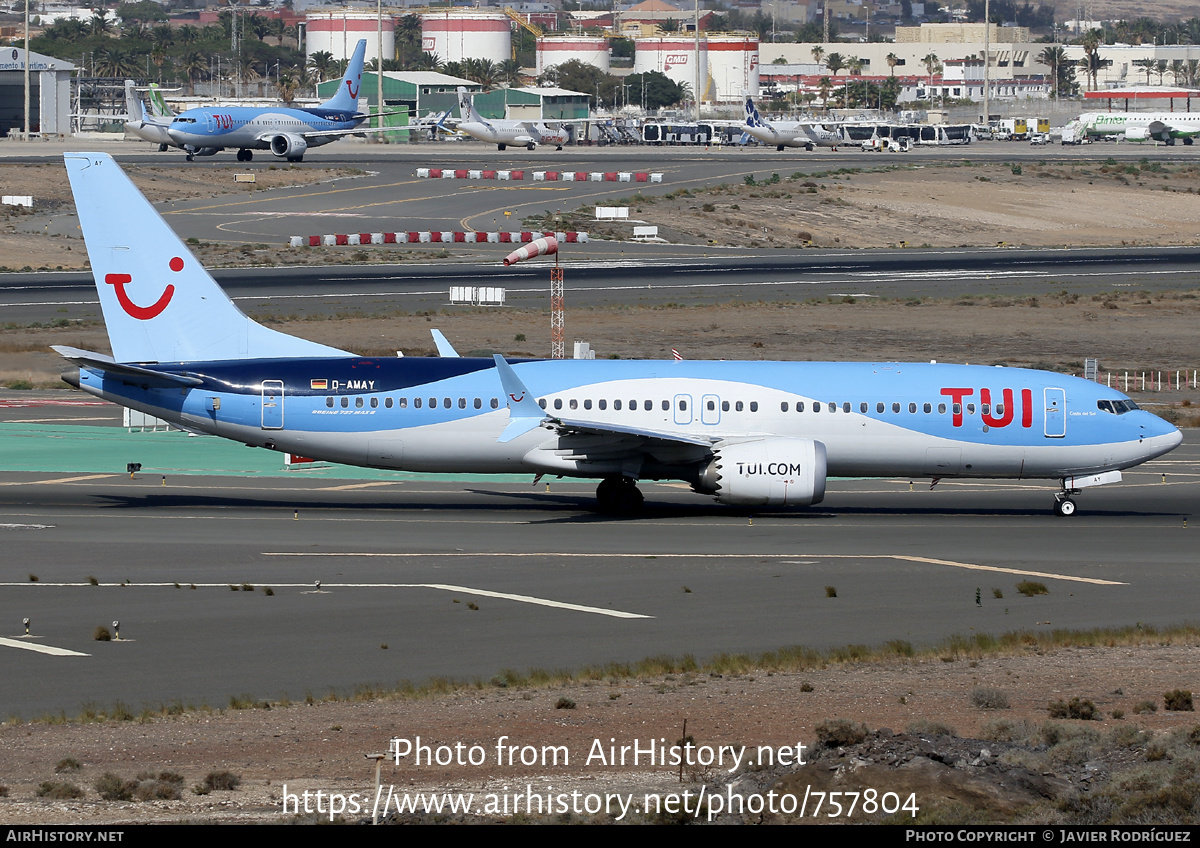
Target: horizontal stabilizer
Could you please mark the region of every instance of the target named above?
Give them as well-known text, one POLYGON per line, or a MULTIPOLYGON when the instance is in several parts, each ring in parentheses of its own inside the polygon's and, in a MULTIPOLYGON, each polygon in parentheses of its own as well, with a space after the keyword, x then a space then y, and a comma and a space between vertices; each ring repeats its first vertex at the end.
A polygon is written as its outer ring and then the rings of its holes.
POLYGON ((117 362, 107 355, 83 350, 71 347, 55 345, 51 348, 71 362, 79 367, 143 384, 149 386, 163 387, 178 386, 196 386, 204 383, 201 379, 193 376, 165 372, 117 362))

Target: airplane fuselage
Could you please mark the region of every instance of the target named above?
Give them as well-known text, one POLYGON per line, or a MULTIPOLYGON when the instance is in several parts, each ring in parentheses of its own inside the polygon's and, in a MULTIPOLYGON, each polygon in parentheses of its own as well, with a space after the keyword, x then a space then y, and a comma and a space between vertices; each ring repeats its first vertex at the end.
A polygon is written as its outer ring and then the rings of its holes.
POLYGON ((456 129, 467 135, 484 142, 497 144, 503 149, 508 146, 523 146, 531 149, 539 145, 548 144, 559 148, 567 142, 567 132, 560 128, 552 128, 540 123, 509 121, 464 121, 457 124, 456 129))
POLYGON ((243 150, 271 150, 274 155, 290 158, 302 156, 304 149, 328 143, 362 124, 367 116, 350 111, 317 107, 306 109, 281 107, 267 108, 245 107, 204 108, 190 109, 176 116, 170 125, 168 132, 174 145, 191 149, 213 148, 217 149, 236 148, 243 150), (321 137, 322 132, 331 133, 328 137, 321 137))
MULTIPOLYGON (((639 477, 697 482, 716 445, 811 439, 824 445, 829 476, 1064 478, 1116 471, 1161 455, 1180 443, 1179 431, 1158 417, 1136 408, 1124 395, 1091 381, 1021 369, 933 364, 879 363, 602 361, 539 360, 513 365, 549 417, 635 434, 659 433, 678 441, 651 448, 636 471, 639 477)), ((323 460, 413 471, 496 473, 532 472, 596 478, 628 471, 616 440, 610 461, 582 449, 591 436, 537 427, 510 442, 497 440, 511 418, 497 371, 491 359, 407 358, 291 359, 157 365, 152 368, 202 379, 195 388, 143 388, 124 379, 80 369, 79 386, 92 394, 141 410, 190 429, 323 460)), ((762 474, 773 473, 764 454, 762 474)))
POLYGON ((1099 112, 1080 115, 1077 119, 1089 136, 1121 135, 1130 140, 1148 140, 1171 141, 1178 139, 1189 141, 1200 132, 1200 114, 1172 112, 1165 113, 1151 112, 1099 112))
POLYGON ((788 122, 758 126, 747 124, 742 127, 747 134, 766 145, 772 145, 781 149, 787 147, 805 148, 811 150, 818 146, 837 147, 842 141, 836 132, 830 131, 819 125, 788 122))

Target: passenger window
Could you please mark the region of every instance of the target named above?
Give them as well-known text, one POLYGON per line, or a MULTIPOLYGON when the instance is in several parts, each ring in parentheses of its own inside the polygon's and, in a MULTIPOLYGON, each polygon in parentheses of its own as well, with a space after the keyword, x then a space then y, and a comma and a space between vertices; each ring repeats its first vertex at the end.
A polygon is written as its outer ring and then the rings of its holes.
POLYGON ((458 407, 461 409, 465 409, 467 406, 466 400, 463 396, 458 399, 458 407))
POLYGON ((651 411, 653 407, 653 402, 650 400, 645 400, 643 407, 645 411, 651 411))
POLYGON ((482 399, 476 396, 473 401, 473 407, 476 409, 482 409, 482 399))
POLYGON ((662 411, 670 411, 670 402, 667 400, 663 400, 661 403, 662 411))
POLYGON ((751 412, 758 412, 758 403, 755 401, 751 401, 749 407, 751 412))
POLYGON ((722 401, 722 411, 727 412, 730 410, 730 401, 722 401))
POLYGON ((917 411, 917 404, 914 402, 910 402, 908 408, 909 414, 915 414, 917 411))
POLYGON ((371 408, 378 408, 378 398, 373 396, 370 400, 370 404, 371 408))
POLYGON ((364 406, 364 402, 363 397, 359 396, 355 398, 355 404, 356 408, 361 408, 364 406))
POLYGON ((868 405, 865 401, 860 404, 860 413, 868 413, 868 405))
POLYGON ((428 406, 431 410, 437 408, 437 398, 428 398, 428 406))
POLYGON ((449 409, 452 407, 452 399, 448 397, 443 399, 443 404, 444 408, 449 409))
POLYGON ((715 401, 709 399, 706 403, 706 409, 709 411, 715 411, 716 408, 715 401))
POLYGON ((799 413, 803 413, 805 410, 805 402, 796 402, 796 411, 799 413))
POLYGON ((585 410, 590 410, 592 407, 592 399, 585 399, 583 402, 583 406, 585 410))
POLYGON ((997 417, 1005 415, 1004 403, 998 403, 995 407, 997 417))
POLYGON ((822 407, 821 402, 813 402, 813 413, 817 413, 821 412, 822 407))
POLYGON ((990 411, 990 404, 984 402, 981 406, 981 415, 989 415, 990 411))
POLYGON ((688 409, 688 405, 687 400, 679 400, 679 408, 681 411, 685 411, 688 409))
POLYGON ((569 408, 572 410, 578 410, 578 403, 577 399, 573 398, 569 400, 569 408))
POLYGON ((343 408, 347 408, 349 404, 349 398, 344 396, 341 399, 341 405, 343 408))
POLYGON ((557 411, 562 409, 562 399, 557 397, 554 401, 554 407, 557 411))
POLYGON ((598 408, 601 410, 607 410, 607 399, 600 399, 598 402, 598 408))
POLYGON ((735 411, 739 412, 743 411, 744 405, 742 401, 737 401, 735 405, 735 411))
POLYGON ((422 408, 423 400, 419 396, 414 399, 414 408, 418 409, 422 408))
POLYGON ((972 415, 975 413, 975 406, 973 403, 969 403, 966 407, 967 414, 972 415))
POLYGON ((962 407, 961 403, 953 403, 953 414, 958 415, 962 414, 962 407))
POLYGON ((622 409, 622 401, 619 399, 614 400, 613 406, 614 410, 619 411, 622 409))
POLYGON ((885 404, 879 401, 876 406, 876 412, 881 414, 885 412, 885 404))
POLYGON ((923 403, 923 410, 925 414, 929 414, 932 410, 932 407, 930 403, 923 403))
POLYGON ((385 400, 385 404, 386 408, 391 409, 393 406, 393 398, 387 397, 385 400))
POLYGON ((783 401, 780 405, 781 411, 786 413, 789 409, 789 402, 783 401))
POLYGON ((847 413, 851 412, 851 404, 848 402, 843 402, 843 412, 847 413))
MULTIPOLYGON (((498 398, 493 397, 490 401, 490 405, 492 409, 498 409, 499 405, 498 398)), ((539 401, 540 406, 544 409, 545 405, 544 399, 541 401, 539 401)))
POLYGON ((547 400, 544 398, 539 398, 538 403, 542 409, 546 409, 547 405, 547 400))
POLYGON ((893 402, 892 407, 892 412, 897 414, 901 412, 901 404, 898 402, 893 402))
POLYGON ((943 402, 938 405, 938 414, 945 414, 947 407, 943 402))
POLYGON ((334 397, 326 397, 326 405, 329 409, 334 407, 334 397))

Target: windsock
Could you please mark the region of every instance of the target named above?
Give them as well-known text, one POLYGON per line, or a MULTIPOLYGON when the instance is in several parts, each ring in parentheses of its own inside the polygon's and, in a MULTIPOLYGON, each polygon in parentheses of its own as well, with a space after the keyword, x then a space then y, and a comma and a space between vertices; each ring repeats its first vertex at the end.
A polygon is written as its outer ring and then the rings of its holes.
POLYGON ((534 240, 512 252, 505 258, 503 264, 509 266, 523 260, 540 255, 548 255, 557 253, 558 245, 556 238, 551 235, 534 240))

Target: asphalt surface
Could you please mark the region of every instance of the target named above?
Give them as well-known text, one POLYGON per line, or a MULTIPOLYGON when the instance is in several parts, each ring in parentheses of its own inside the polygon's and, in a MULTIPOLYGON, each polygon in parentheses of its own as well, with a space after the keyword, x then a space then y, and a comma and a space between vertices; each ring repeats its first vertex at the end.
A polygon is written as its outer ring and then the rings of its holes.
MULTIPOLYGON (((646 484, 647 510, 641 518, 617 520, 592 513, 592 485, 573 482, 447 482, 433 477, 369 481, 247 475, 218 477, 122 473, 128 450, 113 455, 110 472, 0 472, 0 522, 6 565, 0 601, 0 715, 76 714, 84 705, 228 704, 230 697, 291 698, 432 678, 489 679, 504 669, 569 668, 662 654, 708 657, 721 652, 758 652, 794 644, 822 647, 903 640, 930 645, 952 634, 1185 622, 1196 618, 1195 532, 1200 532, 1200 443, 1191 432, 1180 450, 1127 474, 1123 483, 1085 491, 1073 519, 1051 513, 1053 485, 1047 482, 940 482, 893 480, 831 481, 825 503, 808 509, 750 512, 723 507, 677 486, 646 484), (1023 578, 1043 582, 1050 594, 1024 598, 1014 588, 1023 578), (94 629, 116 622, 122 641, 93 642, 94 629), (31 649, 63 649, 79 655, 55 655, 31 649)), ((1 420, 97 418, 96 407, 0 409, 1 420)))
MULTIPOLYGON (((0 715, 76 714, 86 703, 227 705, 230 696, 292 697, 440 676, 487 679, 506 668, 564 668, 664 654, 708 656, 725 651, 763 651, 794 643, 822 647, 903 639, 925 645, 959 633, 1193 621, 1200 444, 1190 432, 1181 448, 1114 485, 1084 492, 1073 519, 1053 516, 1051 483, 975 482, 831 481, 825 503, 809 509, 751 513, 719 506, 678 486, 645 485, 648 508, 642 518, 621 521, 592 513, 592 484, 292 477, 123 474, 126 451, 112 453, 108 471, 0 471, 0 527, 5 543, 4 591, 0 592, 0 715), (1050 594, 1026 599, 1014 590, 1022 578, 1045 582, 1050 594), (119 641, 93 642, 93 630, 120 621, 119 641)), ((646 255, 650 283, 625 267, 618 285, 580 286, 572 296, 611 300, 797 297, 797 292, 935 291, 974 269, 966 253, 934 252, 914 260, 908 251, 835 255, 771 256, 678 267, 680 254, 646 255), (803 270, 818 285, 791 282, 803 270)), ((859 152, 683 154, 640 149, 523 155, 556 165, 605 157, 603 170, 653 169, 653 160, 680 162, 665 190, 696 180, 791 168, 818 158, 836 168, 868 160, 859 152)), ((294 274, 230 274, 225 281, 245 305, 313 294, 336 277, 343 298, 394 290, 402 309, 447 289, 446 269, 426 269, 406 280, 393 269, 317 270, 308 282, 294 274)), ((1050 285, 1070 269, 1049 267, 1065 255, 1097 287, 1161 279, 1149 271, 1174 267, 1182 280, 1196 257, 1186 250, 1117 252, 1098 265, 1093 252, 1036 252, 1012 279, 1019 286, 1050 285)), ((348 144, 312 154, 312 163, 371 165, 380 184, 353 199, 361 206, 445 188, 402 177, 426 150, 386 151, 348 144)), ((58 311, 66 299, 87 310, 91 283, 38 276, 34 290, 12 276, 3 282, 0 317, 23 322, 21 309, 58 311)), ((114 410, 51 404, 0 411, 2 421, 113 424, 114 410)), ((273 216, 191 208, 171 210, 172 226, 240 226, 256 239, 273 225, 273 216)), ((1060 154, 1182 158, 1192 150, 1104 146, 1060 154)), ((972 145, 970 156, 1052 158, 1058 149, 972 145)), ((457 206, 441 212, 446 222, 489 213, 457 206)), ((581 264, 568 280, 601 281, 601 270, 581 264)), ((495 154, 465 149, 456 162, 495 161, 495 154)), ((118 158, 153 162, 176 157, 121 152, 118 158)), ((922 152, 919 156, 962 156, 959 149, 922 152)), ((536 208, 545 194, 521 202, 536 208)))

